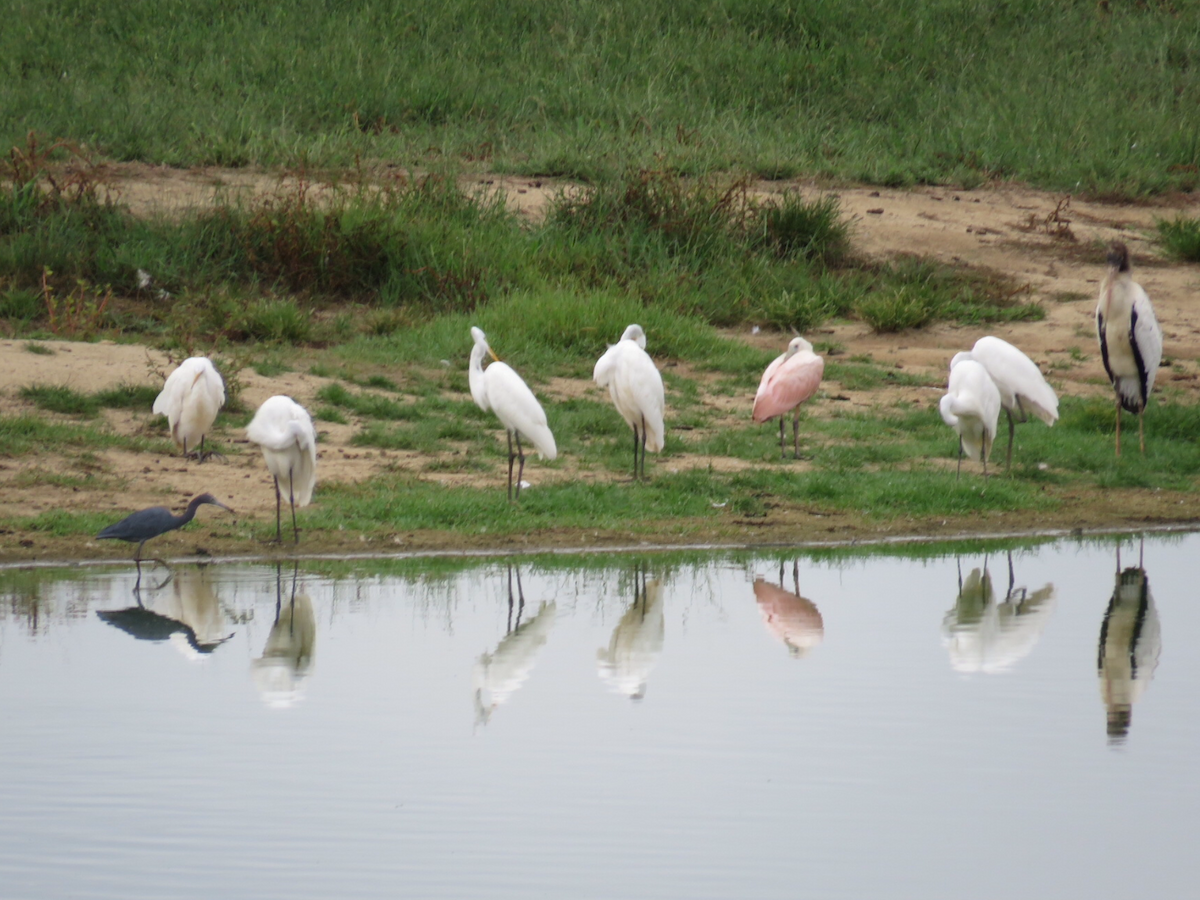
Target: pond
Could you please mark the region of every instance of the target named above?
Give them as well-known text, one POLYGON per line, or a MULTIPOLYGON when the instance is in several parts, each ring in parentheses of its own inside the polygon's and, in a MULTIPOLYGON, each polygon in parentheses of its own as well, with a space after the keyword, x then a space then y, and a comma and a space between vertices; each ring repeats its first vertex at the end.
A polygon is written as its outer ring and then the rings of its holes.
POLYGON ((16 898, 368 897, 491 898, 1037 898, 1189 895, 1200 869, 1195 840, 1200 822, 1200 616, 1196 579, 1200 535, 1037 543, 837 550, 431 559, 145 567, 139 586, 134 568, 0 569, 0 894, 16 898))

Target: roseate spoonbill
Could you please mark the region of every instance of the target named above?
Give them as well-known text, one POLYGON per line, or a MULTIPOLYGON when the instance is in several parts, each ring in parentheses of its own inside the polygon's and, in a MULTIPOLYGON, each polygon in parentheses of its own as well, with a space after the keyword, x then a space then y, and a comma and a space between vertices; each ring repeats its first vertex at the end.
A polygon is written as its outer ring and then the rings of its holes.
POLYGON ((593 374, 594 380, 600 387, 607 387, 615 407, 633 431, 634 463, 634 479, 639 478, 638 450, 640 442, 641 452, 641 476, 645 477, 645 452, 660 452, 664 445, 664 417, 665 398, 663 382, 660 373, 645 350, 646 337, 641 325, 630 324, 617 343, 609 347, 596 363, 593 374))
POLYGON ((1035 363, 1017 347, 997 337, 986 336, 979 339, 970 351, 957 354, 954 359, 972 359, 984 366, 1000 393, 1001 404, 1008 418, 1009 440, 1007 454, 1007 466, 1010 470, 1015 422, 1026 422, 1030 412, 1050 427, 1058 419, 1058 397, 1046 381, 1035 363))
POLYGON ((494 412, 506 430, 508 441, 508 494, 510 501, 514 499, 513 480, 513 461, 519 458, 520 462, 517 478, 515 498, 519 499, 525 456, 521 441, 522 436, 532 443, 540 457, 553 461, 557 454, 556 444, 542 407, 523 379, 508 365, 504 363, 491 351, 483 331, 472 326, 471 333, 474 343, 470 358, 469 383, 473 399, 482 410, 494 412), (490 355, 495 361, 484 370, 482 362, 485 355, 490 355), (514 436, 516 440, 516 452, 512 451, 514 436))
POLYGON ((957 357, 952 360, 947 394, 942 397, 939 407, 942 419, 959 434, 959 453, 956 479, 960 473, 964 450, 969 458, 982 460, 984 474, 987 475, 987 461, 996 434, 1001 402, 999 391, 983 365, 973 360, 957 357))
POLYGON ((168 508, 160 506, 148 508, 135 512, 118 522, 108 526, 96 535, 97 539, 115 539, 138 544, 134 559, 137 565, 139 586, 141 573, 140 565, 142 549, 145 543, 152 538, 183 526, 192 520, 200 506, 206 504, 216 505, 233 513, 229 507, 219 501, 210 493, 204 493, 193 498, 183 513, 175 516, 168 508))
POLYGON ((207 357, 192 357, 183 361, 168 377, 152 408, 153 413, 167 415, 172 438, 176 444, 182 447, 185 459, 194 453, 198 462, 217 454, 204 451, 204 440, 225 400, 224 384, 220 375, 207 357))
POLYGON ((793 411, 793 430, 794 458, 798 458, 798 430, 799 406, 814 394, 823 376, 824 360, 813 352, 812 344, 798 335, 789 342, 786 352, 775 359, 765 370, 756 394, 753 410, 753 422, 760 424, 778 416, 780 423, 781 458, 786 458, 784 438, 784 417, 788 411, 793 411))
POLYGON ((753 587, 756 601, 765 624, 770 631, 784 643, 792 657, 799 658, 822 642, 824 633, 822 616, 814 603, 800 595, 798 583, 798 563, 793 562, 793 580, 794 592, 789 592, 783 587, 784 567, 781 561, 778 587, 762 578, 756 578, 753 587))
POLYGON ((316 484, 316 433, 312 420, 305 408, 286 395, 274 395, 262 403, 246 430, 247 439, 260 447, 267 467, 274 479, 277 507, 277 542, 281 540, 281 480, 286 486, 292 513, 294 540, 298 545, 298 532, 295 509, 309 504, 316 484))
POLYGON ((1148 579, 1140 558, 1138 567, 1121 570, 1118 549, 1117 566, 1114 590, 1105 614, 1099 637, 1098 667, 1101 695, 1107 711, 1107 732, 1110 745, 1123 743, 1130 727, 1133 705, 1141 696, 1155 673, 1161 649, 1161 629, 1158 615, 1149 587, 1148 579))
POLYGON ((1121 242, 1114 242, 1109 247, 1107 256, 1108 268, 1102 281, 1096 312, 1096 325, 1103 364, 1116 394, 1116 455, 1120 456, 1120 429, 1122 408, 1139 416, 1139 445, 1144 455, 1144 437, 1143 416, 1162 356, 1162 334, 1149 298, 1140 285, 1132 280, 1128 248, 1121 242))

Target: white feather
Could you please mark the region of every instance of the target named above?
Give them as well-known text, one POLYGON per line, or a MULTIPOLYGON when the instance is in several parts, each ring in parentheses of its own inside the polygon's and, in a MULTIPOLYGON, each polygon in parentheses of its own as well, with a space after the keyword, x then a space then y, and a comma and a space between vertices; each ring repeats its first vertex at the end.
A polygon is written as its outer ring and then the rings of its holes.
POLYGON ((168 377, 152 408, 153 413, 166 415, 173 441, 186 450, 197 447, 208 432, 225 400, 224 384, 220 375, 207 357, 192 357, 183 361, 168 377))
POLYGON ((615 407, 629 426, 646 432, 646 449, 652 452, 660 452, 664 444, 664 424, 665 394, 661 375, 644 348, 646 341, 643 329, 638 325, 629 325, 618 343, 609 347, 596 363, 593 376, 598 386, 607 387, 615 407))
POLYGON ((942 397, 939 407, 943 420, 959 434, 965 453, 969 458, 987 462, 996 433, 1001 404, 999 391, 984 367, 972 359, 959 358, 951 369, 947 394, 942 397))
POLYGON ((316 482, 316 433, 310 416, 303 406, 286 396, 277 395, 269 398, 260 406, 254 418, 246 430, 247 440, 260 446, 268 469, 278 482, 283 496, 294 497, 295 505, 303 507, 310 503, 316 482))
POLYGON ((474 343, 470 360, 469 381, 472 397, 481 409, 494 412, 508 432, 516 434, 530 442, 542 458, 553 460, 557 455, 556 443, 548 424, 544 410, 523 379, 507 364, 497 361, 483 369, 482 358, 490 352, 484 333, 474 326, 471 331, 474 343))

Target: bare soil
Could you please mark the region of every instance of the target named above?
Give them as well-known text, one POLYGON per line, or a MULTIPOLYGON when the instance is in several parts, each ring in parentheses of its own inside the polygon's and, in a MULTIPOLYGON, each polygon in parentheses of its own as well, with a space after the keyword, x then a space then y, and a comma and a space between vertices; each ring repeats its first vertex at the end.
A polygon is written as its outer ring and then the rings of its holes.
MULTIPOLYGON (((853 222, 856 251, 880 259, 910 253, 1008 278, 1047 313, 1042 322, 974 328, 944 324, 895 335, 877 335, 861 323, 834 324, 809 338, 838 345, 843 358, 863 356, 942 383, 950 356, 986 333, 995 333, 1026 350, 1061 394, 1108 396, 1110 390, 1096 348, 1092 310, 1103 270, 1103 246, 1115 238, 1127 242, 1134 256, 1135 276, 1151 296, 1164 331, 1164 358, 1171 363, 1159 375, 1162 394, 1186 402, 1200 401, 1200 314, 1194 301, 1200 290, 1200 266, 1166 261, 1150 239, 1157 219, 1200 214, 1200 198, 1190 194, 1135 204, 1085 200, 1005 185, 976 190, 840 188, 834 191, 853 222)), ((53 450, 30 457, 0 458, 0 519, 11 519, 57 508, 122 514, 153 504, 179 508, 198 491, 209 490, 237 509, 237 519, 267 521, 274 511, 273 488, 259 457, 235 429, 225 429, 216 438, 234 448, 225 461, 198 465, 173 455, 105 451, 83 454, 53 450)), ((1061 494, 1062 508, 1051 516, 1020 511, 935 522, 899 519, 883 524, 855 515, 818 515, 806 510, 774 510, 762 521, 723 520, 685 525, 666 540, 762 543, 866 538, 907 533, 940 536, 1063 528, 1103 528, 1193 521, 1200 515, 1199 493, 1083 490, 1061 494)), ((40 341, 50 354, 31 353, 23 340, 0 341, 0 414, 34 411, 17 393, 30 384, 64 384, 88 393, 123 383, 158 386, 171 365, 164 354, 141 345, 40 341)), ((275 190, 278 176, 236 170, 180 170, 132 165, 109 167, 108 175, 121 200, 138 214, 176 213, 233 193, 275 190)), ((428 455, 351 447, 352 427, 321 423, 320 481, 356 482, 386 469, 414 470, 423 478, 455 484, 496 485, 497 472, 442 472, 428 455)), ((126 556, 128 547, 28 533, 0 533, 0 560, 126 556)), ((306 551, 417 550, 480 546, 459 534, 423 533, 324 536, 304 545, 306 551)), ((869 409, 910 401, 933 407, 938 389, 890 386, 854 392, 829 379, 809 408, 817 417, 848 404, 869 409)), ((200 516, 211 523, 158 539, 159 554, 248 552, 243 539, 206 509, 200 516)), ((242 370, 243 402, 252 409, 272 394, 286 393, 310 408, 325 379, 304 372, 308 359, 294 371, 270 378, 242 370)), ((542 215, 551 196, 572 186, 540 179, 485 176, 476 181, 482 189, 503 191, 513 210, 532 219, 542 215)), ((495 548, 628 544, 629 535, 558 530, 487 541, 495 548)), ((730 421, 744 422, 757 384, 747 383, 741 397, 701 390, 703 402, 730 421)), ((149 412, 103 411, 108 426, 122 434, 166 434, 149 412)), ((560 479, 612 477, 567 461, 558 469, 526 468, 526 479, 536 484, 560 479)), ((671 469, 701 466, 730 471, 749 465, 741 460, 683 455, 662 460, 671 469)), ((544 392, 554 398, 602 395, 590 382, 554 379, 544 392)), ((735 336, 765 349, 782 351, 787 336, 744 331, 735 336)), ((764 196, 798 189, 810 197, 827 191, 808 183, 764 183, 757 188, 764 196)), ((681 365, 672 370, 705 383, 712 380, 681 365)))

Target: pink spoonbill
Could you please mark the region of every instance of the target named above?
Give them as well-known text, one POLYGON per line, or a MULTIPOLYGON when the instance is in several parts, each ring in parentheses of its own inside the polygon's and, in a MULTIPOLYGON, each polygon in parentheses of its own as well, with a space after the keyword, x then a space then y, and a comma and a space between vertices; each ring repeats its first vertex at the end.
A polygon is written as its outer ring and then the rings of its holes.
POLYGON ((789 342, 786 352, 775 359, 764 372, 754 402, 753 421, 760 424, 778 416, 780 421, 781 457, 786 458, 784 435, 784 416, 793 410, 793 432, 794 458, 798 458, 798 430, 799 406, 816 392, 823 376, 824 360, 813 352, 812 344, 798 335, 789 342))

